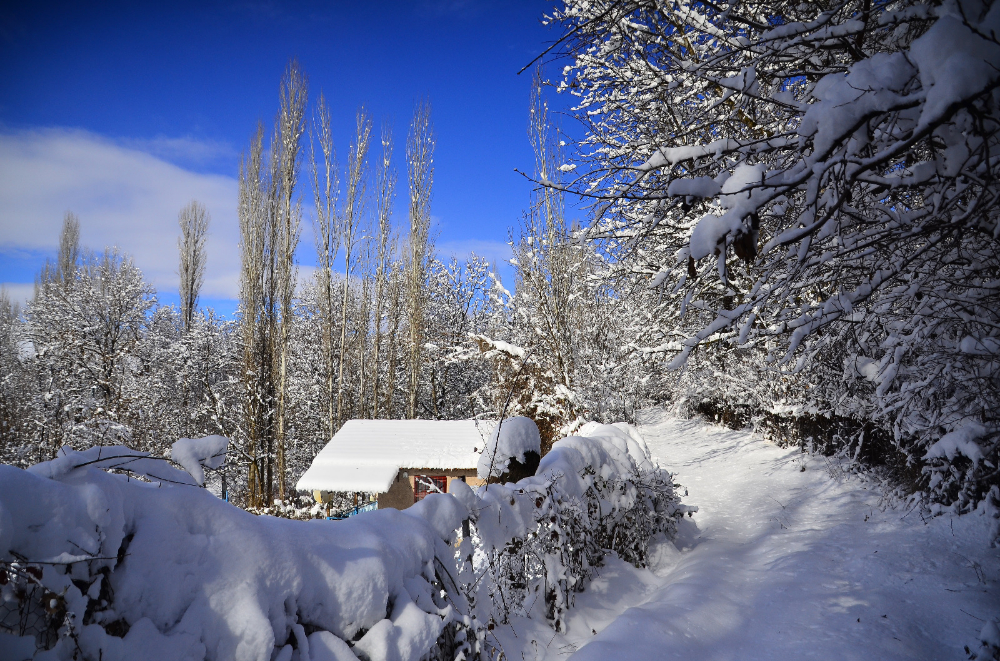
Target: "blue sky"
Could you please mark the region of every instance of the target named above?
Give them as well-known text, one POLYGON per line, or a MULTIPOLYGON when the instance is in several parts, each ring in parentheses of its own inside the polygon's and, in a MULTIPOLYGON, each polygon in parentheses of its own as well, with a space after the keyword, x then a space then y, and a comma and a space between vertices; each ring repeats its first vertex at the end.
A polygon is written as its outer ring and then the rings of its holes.
MULTIPOLYGON (((81 217, 83 243, 96 251, 113 244, 132 254, 167 303, 175 301, 177 212, 192 197, 204 202, 213 216, 204 301, 230 313, 238 275, 235 178, 240 154, 259 120, 269 126, 277 109, 278 82, 290 58, 297 57, 309 79, 311 101, 323 90, 332 108, 336 148, 346 156, 358 104, 365 103, 377 123, 389 121, 394 130, 397 156, 401 156, 415 100, 430 99, 437 138, 435 185, 432 209, 440 252, 464 254, 472 249, 496 261, 504 258, 508 229, 517 225, 531 187, 513 168, 530 171, 534 162, 526 136, 530 73, 515 74, 560 34, 540 22, 551 4, 546 2, 257 2, 217 3, 5 3, 0 13, 0 173, 0 279, 16 297, 24 297, 42 261, 54 253, 63 213, 70 209, 81 217)), ((312 237, 306 228, 298 256, 304 266, 312 264, 312 237)), ((405 195, 405 165, 399 157, 400 199, 405 195)), ((395 221, 405 222, 405 209, 400 203, 395 221)))

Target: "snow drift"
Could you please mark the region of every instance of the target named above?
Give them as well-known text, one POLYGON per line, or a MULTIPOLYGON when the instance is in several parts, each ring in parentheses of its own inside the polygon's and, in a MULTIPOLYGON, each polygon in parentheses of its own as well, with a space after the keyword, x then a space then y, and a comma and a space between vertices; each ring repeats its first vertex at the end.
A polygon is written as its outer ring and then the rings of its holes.
MULTIPOLYGON (((4 565, 3 627, 10 631, 19 614, 17 588, 25 594, 43 589, 49 617, 33 630, 23 628, 15 633, 31 635, 32 653, 36 641, 53 643, 52 649, 36 658, 69 659, 77 649, 88 659, 223 659, 267 661, 277 649, 283 659, 352 659, 358 654, 381 659, 421 659, 451 624, 450 634, 471 623, 454 607, 462 598, 442 588, 435 564, 454 563, 447 541, 467 514, 455 498, 433 495, 407 511, 383 510, 340 522, 299 522, 249 514, 197 487, 161 487, 87 465, 59 472, 62 457, 27 471, 0 465, 0 554, 4 565), (59 636, 46 638, 47 627, 56 627, 59 636)), ((33 607, 25 597, 19 611, 33 607)), ((461 650, 463 639, 452 644, 461 650)))
POLYGON ((489 651, 485 641, 490 622, 504 622, 534 592, 546 603, 545 620, 558 629, 562 615, 610 550, 636 565, 643 565, 649 538, 658 533, 672 534, 675 519, 689 510, 677 502, 670 474, 654 465, 637 431, 627 426, 587 425, 588 436, 563 438, 542 461, 537 474, 514 484, 492 484, 474 492, 462 482, 453 482, 454 494, 432 494, 405 511, 379 510, 340 521, 295 521, 249 514, 195 485, 226 449, 219 438, 180 442, 173 454, 198 475, 197 479, 159 459, 121 447, 64 450, 59 457, 26 470, 0 465, 0 649, 10 649, 15 658, 124 660, 225 659, 267 661, 474 659, 489 651), (456 548, 458 530, 467 532, 456 548))

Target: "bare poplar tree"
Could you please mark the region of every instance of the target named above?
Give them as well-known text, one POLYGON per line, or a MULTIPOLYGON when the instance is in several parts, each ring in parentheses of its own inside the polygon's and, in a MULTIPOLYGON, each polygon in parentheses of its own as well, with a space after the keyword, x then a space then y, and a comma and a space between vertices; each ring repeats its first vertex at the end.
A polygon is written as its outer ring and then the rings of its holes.
POLYGON ((210 218, 203 204, 194 200, 180 211, 178 219, 182 235, 178 238, 179 255, 180 297, 182 320, 185 331, 190 330, 204 276, 207 258, 205 244, 210 218))
POLYGON ((371 276, 373 258, 370 216, 365 214, 362 229, 357 262, 360 279, 357 304, 354 308, 354 320, 352 325, 355 330, 355 341, 357 352, 358 391, 354 401, 357 405, 356 412, 353 406, 348 410, 361 419, 368 417, 367 394, 372 379, 369 372, 372 366, 370 353, 373 303, 372 299, 374 282, 371 276))
POLYGON ((68 210, 65 215, 60 237, 56 276, 66 286, 75 278, 80 259, 80 225, 78 217, 68 210))
MULTIPOLYGON (((373 367, 372 418, 379 418, 380 370, 380 353, 382 342, 382 319, 387 291, 387 278, 391 265, 393 234, 391 225, 392 207, 395 197, 396 173, 391 164, 393 145, 391 129, 388 124, 383 124, 381 133, 382 157, 377 173, 376 187, 377 225, 375 292, 373 367)), ((387 377, 391 381, 395 376, 390 372, 387 377)))
POLYGON ((435 143, 431 121, 431 109, 428 102, 419 102, 416 107, 407 142, 407 163, 409 183, 409 206, 410 232, 405 295, 409 330, 409 347, 408 365, 409 373, 407 418, 415 418, 416 406, 422 359, 422 348, 424 332, 424 292, 427 275, 427 263, 431 250, 429 233, 430 221, 430 207, 433 179, 433 154, 435 143))
POLYGON ((326 439, 331 438, 336 431, 336 420, 334 376, 335 368, 334 323, 334 297, 332 271, 339 252, 341 235, 338 222, 337 205, 340 189, 338 168, 333 143, 329 109, 321 93, 314 123, 323 160, 321 167, 317 162, 314 142, 310 140, 310 155, 316 216, 314 230, 318 268, 317 273, 318 305, 321 327, 323 363, 326 393, 327 415, 326 439))
POLYGON ((385 417, 393 418, 393 401, 396 389, 396 375, 399 353, 399 327, 403 314, 403 279, 406 274, 401 272, 402 267, 398 264, 390 266, 387 284, 388 290, 389 306, 387 324, 388 328, 387 345, 388 360, 387 371, 387 381, 384 402, 385 417))
POLYGON ((367 159, 370 142, 372 122, 364 107, 358 110, 356 120, 356 136, 349 153, 347 190, 340 224, 341 240, 345 253, 345 273, 342 289, 337 404, 337 427, 343 422, 343 407, 345 360, 347 347, 348 307, 351 275, 356 266, 354 261, 358 238, 358 230, 362 219, 366 185, 367 159))
POLYGON ((239 219, 241 234, 240 306, 239 311, 242 346, 242 395, 244 430, 244 455, 248 463, 247 488, 247 505, 260 507, 266 494, 264 484, 267 440, 270 430, 268 386, 272 362, 269 330, 266 315, 267 301, 268 222, 272 202, 263 163, 263 126, 259 125, 256 133, 252 139, 249 153, 245 154, 240 164, 239 181, 239 219))
POLYGON ((66 289, 75 278, 77 269, 80 265, 80 246, 79 242, 80 228, 78 216, 67 210, 60 233, 58 254, 55 265, 47 258, 36 278, 34 295, 37 297, 44 284, 51 282, 60 282, 66 289))
POLYGON ((290 330, 293 320, 292 301, 295 293, 296 275, 294 256, 300 234, 301 205, 292 201, 300 165, 301 140, 305 126, 305 108, 307 101, 307 82, 296 61, 291 61, 281 84, 280 108, 276 130, 277 146, 272 152, 272 168, 277 160, 278 195, 277 222, 276 288, 280 310, 280 335, 277 353, 279 378, 277 386, 277 433, 276 437, 277 451, 276 464, 278 497, 284 501, 286 493, 286 422, 288 379, 287 372, 290 330))

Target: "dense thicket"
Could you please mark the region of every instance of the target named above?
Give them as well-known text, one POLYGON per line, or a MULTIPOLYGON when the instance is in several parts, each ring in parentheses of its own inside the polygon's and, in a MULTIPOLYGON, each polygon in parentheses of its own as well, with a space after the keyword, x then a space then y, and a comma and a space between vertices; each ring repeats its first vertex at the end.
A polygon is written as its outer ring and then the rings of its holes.
POLYGON ((593 220, 585 232, 614 256, 613 268, 647 282, 647 313, 635 315, 643 350, 670 369, 683 369, 663 393, 742 424, 756 417, 786 432, 790 429, 893 465, 940 504, 965 512, 997 489, 1000 446, 1000 284, 997 146, 1000 121, 1000 7, 990 2, 833 0, 822 2, 753 2, 570 0, 552 17, 567 29, 562 43, 570 59, 559 87, 576 97, 574 116, 586 129, 572 160, 560 167, 571 179, 539 178, 550 190, 571 191, 593 202, 593 220))

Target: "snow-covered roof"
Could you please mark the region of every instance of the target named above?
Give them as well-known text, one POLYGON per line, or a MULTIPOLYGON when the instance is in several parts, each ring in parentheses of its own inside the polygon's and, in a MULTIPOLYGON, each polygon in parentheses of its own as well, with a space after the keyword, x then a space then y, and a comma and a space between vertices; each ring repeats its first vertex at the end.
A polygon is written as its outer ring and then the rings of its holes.
POLYGON ((456 421, 426 420, 351 420, 346 423, 316 457, 295 486, 301 490, 386 492, 400 469, 475 469, 488 436, 495 424, 491 421, 462 420, 456 421))

